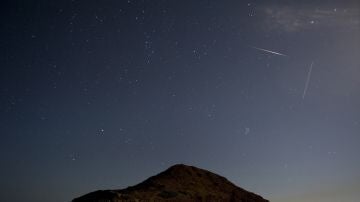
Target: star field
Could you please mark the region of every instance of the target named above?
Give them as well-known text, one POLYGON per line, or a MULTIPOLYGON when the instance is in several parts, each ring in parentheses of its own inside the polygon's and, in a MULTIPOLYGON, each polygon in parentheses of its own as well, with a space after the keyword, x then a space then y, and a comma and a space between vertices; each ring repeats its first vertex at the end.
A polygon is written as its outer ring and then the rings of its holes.
POLYGON ((358 157, 360 145, 360 6, 358 1, 221 1, 203 0, 195 1, 135 0, 107 1, 77 0, 61 1, 5 0, 1 6, 0 109, 0 189, 0 201, 16 202, 25 201, 32 202, 65 201, 94 190, 123 188, 137 183, 177 163, 194 165, 221 174, 239 186, 257 193, 272 201, 356 202, 359 197, 360 161, 358 157))

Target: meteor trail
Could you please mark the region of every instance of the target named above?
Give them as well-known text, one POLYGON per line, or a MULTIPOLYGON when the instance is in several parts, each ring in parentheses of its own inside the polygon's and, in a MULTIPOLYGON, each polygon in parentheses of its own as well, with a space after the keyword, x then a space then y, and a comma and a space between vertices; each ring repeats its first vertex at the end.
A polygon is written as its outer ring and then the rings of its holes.
POLYGON ((252 46, 251 45, 252 48, 262 51, 273 54, 283 56, 287 56, 287 55, 277 52, 269 50, 267 50, 265 49, 252 46))
POLYGON ((310 80, 313 67, 314 62, 312 62, 310 66, 307 78, 305 85, 304 91, 302 97, 302 99, 304 99, 306 95, 308 87, 310 80))

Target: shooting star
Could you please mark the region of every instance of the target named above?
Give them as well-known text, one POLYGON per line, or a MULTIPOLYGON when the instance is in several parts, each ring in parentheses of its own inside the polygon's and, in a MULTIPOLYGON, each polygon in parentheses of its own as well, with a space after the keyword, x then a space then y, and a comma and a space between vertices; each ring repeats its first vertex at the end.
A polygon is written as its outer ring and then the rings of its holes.
POLYGON ((310 80, 313 67, 314 63, 313 61, 310 66, 307 78, 305 85, 304 90, 302 97, 302 99, 304 99, 306 95, 308 88, 308 87, 310 80))
POLYGON ((286 57, 287 55, 277 52, 265 49, 252 46, 251 45, 252 48, 262 51, 273 54, 277 55, 284 56, 286 57))

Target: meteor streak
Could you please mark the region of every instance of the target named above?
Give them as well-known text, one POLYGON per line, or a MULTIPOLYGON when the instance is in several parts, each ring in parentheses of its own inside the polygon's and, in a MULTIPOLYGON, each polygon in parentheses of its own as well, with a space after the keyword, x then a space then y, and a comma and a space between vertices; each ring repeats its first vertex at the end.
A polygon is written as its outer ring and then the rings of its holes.
POLYGON ((283 56, 287 56, 287 55, 277 52, 265 49, 252 46, 252 48, 262 51, 273 54, 283 56))
POLYGON ((310 66, 307 78, 305 85, 304 91, 302 97, 302 99, 304 99, 306 95, 308 87, 310 80, 313 67, 314 62, 312 62, 310 66))

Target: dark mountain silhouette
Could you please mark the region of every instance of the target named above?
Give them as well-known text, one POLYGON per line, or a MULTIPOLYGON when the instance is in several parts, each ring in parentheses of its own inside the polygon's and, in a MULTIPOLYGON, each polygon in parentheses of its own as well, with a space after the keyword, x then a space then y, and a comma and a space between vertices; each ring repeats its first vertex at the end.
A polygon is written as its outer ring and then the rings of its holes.
POLYGON ((117 190, 102 190, 89 193, 73 200, 73 202, 146 202, 165 201, 178 202, 183 201, 190 202, 194 201, 219 202, 269 202, 260 196, 245 190, 236 186, 225 178, 211 172, 191 166, 179 164, 171 167, 157 175, 152 177, 137 185, 129 187, 125 189, 117 190))

